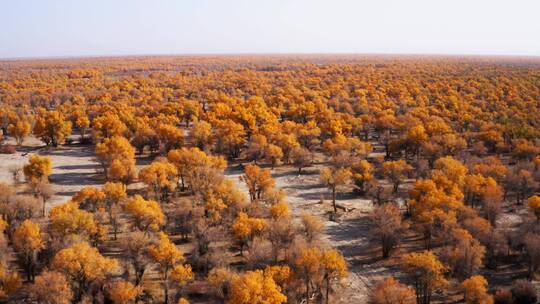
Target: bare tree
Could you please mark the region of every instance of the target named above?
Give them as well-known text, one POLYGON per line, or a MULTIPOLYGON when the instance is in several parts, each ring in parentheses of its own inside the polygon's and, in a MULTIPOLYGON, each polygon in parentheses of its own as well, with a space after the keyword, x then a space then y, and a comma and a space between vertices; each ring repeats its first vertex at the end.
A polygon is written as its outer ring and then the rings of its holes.
POLYGON ((525 253, 526 259, 528 266, 528 272, 529 278, 533 278, 534 274, 540 269, 540 236, 537 234, 529 233, 524 237, 525 253))
POLYGON ((121 241, 120 246, 123 251, 124 256, 133 269, 134 273, 134 281, 135 285, 139 285, 146 270, 148 266, 151 262, 149 258, 147 250, 152 242, 151 238, 143 232, 136 231, 129 234, 126 238, 121 241))
POLYGON ((385 258, 389 257, 391 251, 399 242, 404 227, 401 218, 401 214, 397 206, 391 203, 387 203, 380 206, 375 207, 371 213, 370 219, 373 225, 371 231, 375 238, 380 241, 382 248, 382 257, 385 258))

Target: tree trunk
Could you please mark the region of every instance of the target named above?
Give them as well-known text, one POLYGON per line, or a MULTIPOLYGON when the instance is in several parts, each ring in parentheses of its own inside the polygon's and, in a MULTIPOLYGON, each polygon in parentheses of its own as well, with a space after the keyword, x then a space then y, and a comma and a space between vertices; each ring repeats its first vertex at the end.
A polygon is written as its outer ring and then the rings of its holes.
POLYGON ((168 280, 168 276, 165 277, 164 288, 164 303, 167 304, 168 304, 169 300, 169 291, 168 280))
POLYGON ((112 225, 113 226, 113 230, 114 240, 117 240, 118 226, 117 222, 114 218, 112 225))
POLYGON ((382 255, 383 259, 385 259, 389 257, 390 246, 388 245, 387 241, 383 240, 382 243, 382 255))
POLYGON ((305 282, 306 280, 306 304, 309 304, 310 300, 310 287, 309 280, 306 279, 305 282))
POLYGON ((326 304, 329 304, 329 297, 330 281, 328 274, 326 277, 326 293, 325 300, 326 304))
POLYGON ((332 187, 332 200, 334 213, 337 213, 336 200, 336 187, 334 187, 336 186, 332 187))
POLYGON ((142 278, 144 274, 146 268, 141 268, 143 269, 137 269, 135 270, 136 274, 135 283, 136 286, 139 286, 142 280, 142 278))

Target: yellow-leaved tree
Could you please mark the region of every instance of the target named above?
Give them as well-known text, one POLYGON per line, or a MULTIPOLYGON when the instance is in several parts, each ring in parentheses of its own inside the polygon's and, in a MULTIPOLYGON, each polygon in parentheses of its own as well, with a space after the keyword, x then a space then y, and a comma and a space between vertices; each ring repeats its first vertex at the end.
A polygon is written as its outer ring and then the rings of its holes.
POLYGON ((124 304, 135 303, 135 299, 141 294, 143 290, 141 286, 136 286, 131 283, 126 281, 120 280, 121 281, 116 281, 110 284, 107 288, 108 293, 110 298, 114 304, 124 304))
POLYGON ((250 164, 245 166, 244 174, 240 178, 247 185, 252 203, 261 198, 264 193, 271 189, 275 186, 275 182, 271 175, 270 170, 266 169, 261 169, 259 166, 250 164))
POLYGON ((47 146, 51 145, 55 147, 62 142, 71 134, 72 130, 71 122, 65 119, 64 115, 58 111, 40 111, 35 118, 35 122, 33 132, 36 136, 42 140, 47 146))
POLYGON ((365 194, 368 190, 368 186, 370 182, 374 179, 373 172, 373 166, 366 160, 360 160, 351 166, 352 179, 355 185, 355 191, 361 194, 365 194))
POLYGON ((68 237, 72 237, 74 236, 91 241, 92 241, 93 245, 105 240, 107 236, 107 228, 94 220, 93 214, 79 208, 77 203, 69 200, 69 202, 53 207, 49 213, 50 225, 49 233, 53 239, 60 240, 64 240, 68 237))
POLYGON ((158 139, 161 146, 165 153, 169 152, 170 150, 179 148, 183 144, 184 138, 182 130, 172 125, 168 124, 159 124, 155 130, 158 139))
POLYGON ((264 219, 258 218, 249 217, 246 213, 240 212, 234 222, 231 228, 234 236, 237 240, 240 246, 240 249, 242 256, 244 247, 247 246, 249 241, 253 240, 254 237, 260 235, 266 227, 266 223, 264 219))
POLYGON ((412 169, 412 167, 407 164, 405 160, 398 160, 396 161, 387 161, 383 163, 382 168, 382 173, 393 185, 393 191, 395 194, 398 190, 399 186, 403 180, 412 169))
MULTIPOLYGON (((161 277, 163 282, 164 292, 164 303, 167 304, 169 301, 169 288, 171 271, 179 264, 184 260, 182 252, 177 248, 175 244, 171 242, 169 238, 165 233, 161 232, 159 235, 159 238, 156 244, 151 246, 148 251, 153 261, 158 264, 161 277)), ((181 274, 186 274, 183 270, 181 274)), ((181 279, 186 279, 185 277, 181 279)), ((177 270, 180 272, 180 269, 177 270)))
POLYGON ((306 293, 304 295, 308 304, 313 291, 323 291, 323 281, 326 286, 324 298, 327 304, 329 300, 330 291, 332 282, 338 279, 348 276, 346 263, 342 255, 337 250, 322 250, 316 246, 312 247, 302 247, 298 249, 299 253, 294 262, 295 268, 299 277, 303 280, 306 293))
POLYGON ((278 219, 286 218, 290 215, 289 206, 286 202, 282 201, 281 201, 274 204, 270 207, 270 214, 272 218, 277 220, 278 219))
POLYGON ((134 149, 126 138, 119 136, 114 136, 109 138, 105 138, 102 142, 96 144, 95 152, 98 160, 102 166, 106 177, 110 180, 115 181, 120 181, 127 185, 135 176, 135 151, 134 149))
POLYGON ((182 148, 169 151, 167 158, 170 162, 176 166, 180 179, 181 191, 184 191, 187 185, 194 193, 201 194, 205 192, 209 187, 213 186, 214 177, 221 174, 226 167, 227 163, 223 157, 209 155, 198 148, 182 148))
POLYGON ((405 273, 413 283, 416 293, 417 304, 429 304, 431 301, 431 297, 434 291, 442 289, 448 285, 448 281, 443 277, 447 269, 431 251, 425 251, 423 252, 415 252, 407 254, 402 257, 402 266, 405 273))
POLYGON ((538 222, 539 221, 540 223, 540 196, 534 195, 530 197, 529 197, 527 201, 528 207, 532 214, 533 213, 536 217, 538 222))
POLYGON ((94 187, 88 186, 84 187, 80 190, 72 197, 72 201, 77 202, 79 206, 86 210, 90 210, 90 211, 94 212, 99 209, 104 207, 105 202, 105 193, 101 190, 94 187))
POLYGON ((103 191, 105 195, 105 202, 108 214, 109 214, 109 222, 113 229, 114 239, 116 239, 119 226, 119 222, 118 219, 121 207, 119 203, 127 197, 127 188, 124 184, 120 183, 107 182, 103 187, 103 191))
POLYGON ((322 269, 321 265, 322 257, 322 251, 317 247, 304 247, 300 249, 300 253, 294 261, 294 265, 296 270, 297 275, 303 280, 305 289, 305 295, 306 303, 308 303, 312 295, 312 286, 320 286, 321 281, 322 277, 322 269))
POLYGON ((139 180, 145 183, 160 201, 166 201, 169 194, 175 190, 178 182, 177 176, 178 172, 175 166, 166 159, 158 159, 142 169, 140 171, 138 176, 139 180))
POLYGON ((487 287, 487 280, 483 276, 479 275, 475 275, 465 280, 461 283, 461 287, 464 293, 464 299, 467 304, 493 304, 494 301, 492 296, 488 294, 487 287))
POLYGON ((348 275, 346 263, 344 257, 338 251, 334 250, 330 250, 323 252, 321 261, 322 265, 323 278, 326 282, 326 289, 325 296, 326 304, 330 303, 329 302, 329 295, 331 288, 331 283, 336 280, 346 277, 348 275))
POLYGON ((179 264, 174 267, 171 272, 170 277, 171 281, 175 283, 178 289, 178 293, 180 296, 182 295, 183 287, 194 280, 194 273, 193 273, 191 265, 187 264, 181 265, 183 264, 179 264))
POLYGON ((45 245, 39 225, 29 220, 25 220, 17 227, 13 233, 12 239, 14 248, 22 258, 27 276, 27 278, 30 282, 34 282, 37 260, 37 255, 39 251, 45 247, 45 245))
POLYGON ((204 150, 211 145, 212 141, 212 125, 205 121, 202 120, 195 123, 190 130, 190 135, 192 139, 193 145, 197 147, 202 150, 204 150))
POLYGON ((26 119, 19 119, 17 122, 8 126, 8 130, 9 134, 15 138, 18 146, 21 146, 24 140, 31 132, 31 123, 26 119))
POLYGON ((50 267, 65 274, 73 284, 71 284, 75 301, 80 301, 81 297, 88 291, 91 284, 96 284, 101 285, 117 270, 119 265, 116 260, 102 256, 97 248, 93 247, 86 243, 82 242, 61 250, 54 256, 50 267))
POLYGON ((125 136, 127 131, 127 127, 122 121, 118 115, 109 113, 95 118, 92 123, 93 127, 93 135, 96 142, 100 142, 107 138, 110 138, 116 136, 125 136))
POLYGON ((287 302, 287 297, 282 293, 280 288, 269 273, 266 273, 261 270, 256 270, 254 271, 249 271, 241 275, 233 277, 231 284, 231 289, 229 298, 227 303, 232 304, 279 304, 287 302))
POLYGON ((177 303, 178 304, 189 304, 189 301, 188 300, 184 298, 180 298, 177 303))
POLYGON ((52 162, 50 157, 40 156, 36 154, 30 155, 29 162, 23 168, 23 172, 27 181, 36 183, 42 180, 46 180, 52 172, 52 162))
POLYGON ((127 200, 125 207, 126 212, 132 217, 135 227, 142 231, 146 232, 150 230, 157 231, 165 222, 165 216, 162 211, 157 201, 149 200, 145 200, 141 195, 135 195, 127 200))
POLYGON ((352 174, 350 168, 334 168, 327 167, 320 170, 320 181, 324 184, 330 189, 332 194, 332 198, 333 212, 337 214, 336 197, 337 192, 342 190, 350 181, 352 174))
POLYGON ((80 143, 85 143, 86 141, 85 137, 87 129, 90 127, 90 120, 84 109, 80 108, 79 107, 78 109, 73 112, 72 112, 71 116, 72 124, 73 122, 79 131, 80 135, 80 143))
POLYGON ((0 264, 0 300, 4 300, 19 291, 22 286, 22 281, 19 275, 16 271, 12 271, 8 269, 4 264, 0 264))

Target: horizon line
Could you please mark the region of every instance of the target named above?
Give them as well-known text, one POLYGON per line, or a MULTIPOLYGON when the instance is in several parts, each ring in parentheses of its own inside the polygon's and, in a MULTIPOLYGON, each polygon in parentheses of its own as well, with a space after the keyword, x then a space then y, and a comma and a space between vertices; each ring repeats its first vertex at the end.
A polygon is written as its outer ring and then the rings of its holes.
POLYGON ((427 57, 483 57, 487 58, 492 57, 498 57, 532 59, 540 59, 540 55, 522 54, 483 54, 461 53, 416 53, 370 52, 363 53, 357 52, 245 52, 229 53, 225 52, 221 53, 207 53, 202 52, 198 53, 166 53, 112 54, 88 55, 64 55, 42 56, 0 57, 0 61, 21 61, 44 60, 82 59, 119 58, 150 57, 210 57, 214 56, 218 57, 243 56, 272 56, 276 57, 283 56, 360 56, 389 56, 387 57, 396 56, 427 57))

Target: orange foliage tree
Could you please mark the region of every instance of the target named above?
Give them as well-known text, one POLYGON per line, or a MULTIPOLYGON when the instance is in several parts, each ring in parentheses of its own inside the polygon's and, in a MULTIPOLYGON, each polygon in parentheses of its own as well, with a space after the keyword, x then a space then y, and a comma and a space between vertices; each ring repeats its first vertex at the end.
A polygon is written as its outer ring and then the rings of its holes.
POLYGON ((232 277, 230 296, 227 303, 236 304, 264 303, 273 304, 279 304, 287 302, 287 297, 281 292, 281 288, 278 286, 270 275, 260 270, 249 271, 239 276, 232 277))
POLYGON ((241 180, 246 183, 250 196, 251 201, 254 202, 259 199, 260 199, 263 194, 275 186, 275 182, 271 175, 270 170, 261 169, 261 168, 255 165, 245 165, 244 173, 245 174, 241 176, 241 180))
POLYGON ((32 282, 34 281, 36 269, 37 257, 38 252, 44 248, 45 248, 45 244, 39 225, 29 220, 25 220, 15 230, 12 237, 13 245, 16 250, 22 257, 27 275, 27 279, 32 282))
POLYGON ((48 179, 48 177, 52 172, 52 160, 48 157, 43 157, 36 154, 30 156, 28 164, 23 167, 23 171, 27 181, 31 182, 35 182, 48 179))
POLYGON ((80 300, 82 296, 88 289, 91 284, 104 284, 105 280, 112 275, 119 266, 117 261, 109 258, 103 257, 95 247, 92 247, 86 243, 79 243, 70 247, 60 250, 54 257, 51 263, 51 268, 59 271, 65 274, 72 282, 72 287, 74 295, 74 300, 80 300))
POLYGON ((416 304, 416 295, 414 289, 408 287, 400 283, 395 279, 390 277, 377 283, 374 288, 370 296, 371 301, 375 304, 416 304))
POLYGON ((98 160, 101 164, 107 178, 114 181, 120 181, 127 183, 133 179, 135 172, 135 153, 134 149, 126 138, 118 136, 114 136, 109 138, 105 138, 102 142, 96 144, 95 152, 98 160))
POLYGON ((412 253, 404 255, 402 259, 402 266, 404 271, 412 282, 416 292, 416 297, 417 303, 424 304, 429 304, 431 301, 432 293, 436 290, 445 288, 448 282, 444 277, 444 275, 446 268, 432 252, 428 251, 417 253, 412 253))
POLYGON ((36 117, 34 126, 33 133, 43 141, 47 145, 51 145, 55 147, 60 143, 64 141, 71 133, 72 129, 71 122, 66 120, 64 116, 61 112, 57 111, 40 111, 36 117))

